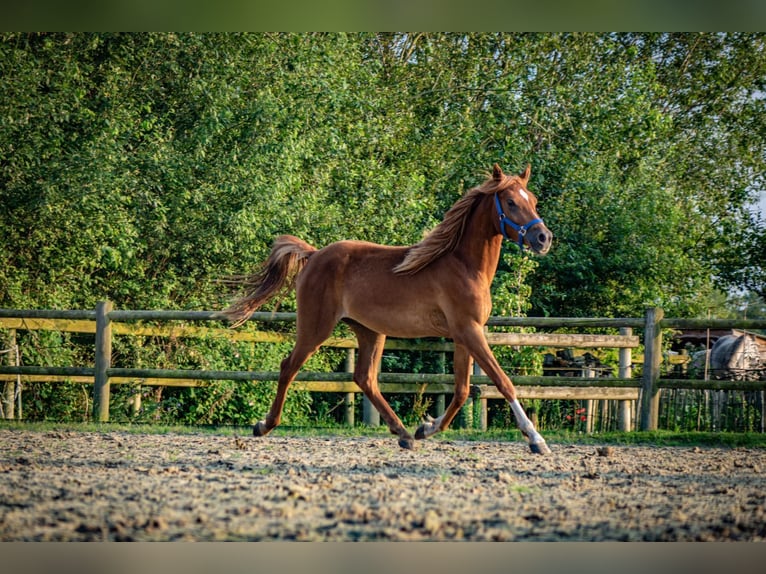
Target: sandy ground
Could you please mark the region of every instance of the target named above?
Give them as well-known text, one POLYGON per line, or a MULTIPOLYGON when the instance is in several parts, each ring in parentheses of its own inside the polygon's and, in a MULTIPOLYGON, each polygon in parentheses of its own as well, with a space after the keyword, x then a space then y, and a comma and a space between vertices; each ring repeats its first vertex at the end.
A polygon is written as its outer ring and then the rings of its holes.
POLYGON ((432 437, 410 452, 398 448, 395 438, 273 436, 260 438, 188 434, 153 435, 118 432, 38 432, 2 429, 0 433, 0 541, 248 541, 252 540, 365 541, 467 540, 472 541, 656 541, 763 541, 766 537, 766 449, 611 446, 607 448, 552 444, 550 457, 531 455, 524 443, 455 441, 432 437))

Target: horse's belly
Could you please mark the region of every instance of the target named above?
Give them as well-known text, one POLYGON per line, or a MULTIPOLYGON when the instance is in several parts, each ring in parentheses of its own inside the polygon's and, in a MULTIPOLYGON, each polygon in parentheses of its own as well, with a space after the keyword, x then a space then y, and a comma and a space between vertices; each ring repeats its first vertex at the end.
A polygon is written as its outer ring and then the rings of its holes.
POLYGON ((449 333, 446 318, 440 310, 434 308, 428 309, 419 309, 414 306, 403 306, 395 305, 374 307, 373 301, 368 300, 367 305, 353 308, 345 315, 374 331, 392 337, 401 338, 448 337, 449 333))

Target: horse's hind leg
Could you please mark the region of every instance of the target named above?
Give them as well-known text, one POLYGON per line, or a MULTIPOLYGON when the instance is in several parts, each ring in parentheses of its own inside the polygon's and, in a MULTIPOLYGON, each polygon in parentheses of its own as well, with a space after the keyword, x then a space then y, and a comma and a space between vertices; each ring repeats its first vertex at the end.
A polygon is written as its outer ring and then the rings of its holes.
POLYGON ((415 437, 417 440, 424 439, 448 428, 458 411, 462 407, 469 395, 470 377, 470 373, 473 361, 471 356, 463 345, 455 345, 454 358, 453 362, 455 375, 454 395, 450 403, 443 414, 436 419, 425 422, 416 430, 415 437))
POLYGON ((264 436, 279 424, 288 388, 302 366, 320 346, 323 341, 329 337, 335 325, 335 318, 328 313, 320 313, 315 317, 309 317, 301 316, 299 311, 299 316, 296 343, 292 351, 281 363, 276 394, 269 411, 265 418, 254 425, 253 430, 253 436, 264 436))
POLYGON ((399 437, 398 443, 401 448, 414 449, 414 439, 382 395, 379 389, 377 381, 378 367, 382 354, 386 337, 367 328, 355 322, 348 321, 349 325, 357 336, 359 347, 357 362, 354 373, 354 380, 380 414, 388 426, 391 432, 399 437))
POLYGON ((265 418, 255 424, 253 428, 253 436, 263 436, 267 434, 279 424, 286 397, 288 388, 301 367, 316 350, 319 345, 309 345, 296 343, 296 345, 288 356, 281 363, 276 394, 270 409, 265 418))

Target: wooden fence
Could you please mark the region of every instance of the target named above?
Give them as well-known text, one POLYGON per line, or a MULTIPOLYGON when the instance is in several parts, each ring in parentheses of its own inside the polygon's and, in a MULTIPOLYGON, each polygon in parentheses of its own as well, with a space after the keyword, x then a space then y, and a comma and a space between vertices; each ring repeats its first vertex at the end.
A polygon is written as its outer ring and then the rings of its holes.
MULTIPOLYGON (((513 376, 520 398, 606 400, 619 400, 618 429, 632 429, 631 405, 637 404, 639 430, 657 430, 660 389, 765 390, 766 381, 747 382, 682 379, 660 379, 663 329, 765 329, 766 320, 667 319, 660 308, 648 308, 643 318, 534 318, 490 317, 486 327, 533 327, 543 329, 620 329, 620 335, 541 333, 507 333, 486 331, 488 344, 564 348, 620 348, 620 371, 617 378, 513 376), (642 378, 631 378, 631 350, 642 344, 632 329, 642 330, 644 347, 642 378)), ((111 301, 98 303, 96 310, 26 310, 0 309, 0 328, 12 330, 50 330, 95 334, 94 367, 49 367, 12 364, 0 366, 0 380, 49 381, 69 380, 94 384, 94 420, 109 421, 110 385, 125 383, 171 386, 196 386, 212 380, 274 381, 279 373, 258 371, 226 371, 112 368, 112 339, 115 335, 189 337, 219 337, 234 341, 281 342, 292 340, 289 335, 270 332, 201 327, 196 322, 224 320, 218 312, 184 311, 114 310, 111 301), (146 321, 195 323, 171 326, 145 325, 146 321)), ((348 349, 347 372, 322 373, 300 372, 294 387, 312 391, 346 393, 349 403, 360 390, 352 380, 353 353, 358 344, 353 337, 335 337, 325 342, 325 346, 348 349)), ((379 377, 381 390, 386 393, 435 393, 442 396, 453 392, 452 375, 441 374, 381 373, 379 377)), ((479 402, 482 415, 482 426, 486 425, 486 400, 502 397, 488 378, 478 371, 472 377, 472 399, 479 402)), ((452 343, 444 341, 416 341, 387 339, 386 349, 452 352, 452 343)), ((295 313, 260 313, 253 314, 250 320, 260 322, 295 321, 295 313)), ((366 401, 365 416, 374 421, 374 414, 366 401)))

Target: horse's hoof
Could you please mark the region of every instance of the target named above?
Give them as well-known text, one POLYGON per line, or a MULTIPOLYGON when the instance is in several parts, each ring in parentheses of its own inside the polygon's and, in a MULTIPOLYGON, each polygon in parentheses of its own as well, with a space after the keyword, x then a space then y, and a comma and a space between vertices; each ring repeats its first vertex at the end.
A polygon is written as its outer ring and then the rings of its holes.
POLYGON ((532 453, 536 454, 545 455, 551 454, 551 451, 545 442, 540 443, 529 443, 529 447, 532 453))
POLYGON ((398 443, 401 448, 410 450, 414 450, 415 446, 415 444, 414 440, 410 437, 405 437, 399 439, 398 443))
POLYGON ((266 435, 270 431, 266 427, 265 423, 262 421, 260 421, 253 426, 253 437, 261 437, 266 435))
POLYGON ((425 432, 425 425, 423 424, 418 427, 413 437, 417 440, 422 440, 427 438, 427 436, 425 432))

